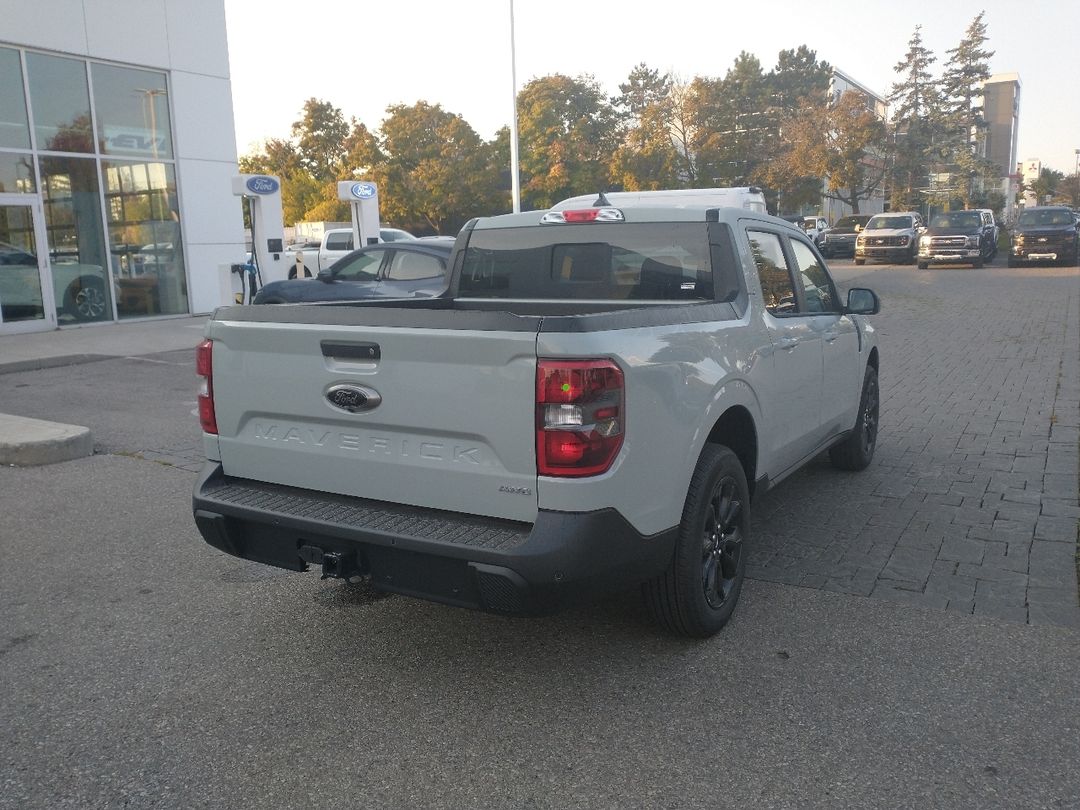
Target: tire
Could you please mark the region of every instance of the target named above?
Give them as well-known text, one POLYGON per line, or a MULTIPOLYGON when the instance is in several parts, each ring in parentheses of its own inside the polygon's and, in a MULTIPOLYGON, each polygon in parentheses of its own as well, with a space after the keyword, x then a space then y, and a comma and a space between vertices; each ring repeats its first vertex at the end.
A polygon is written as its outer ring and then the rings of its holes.
POLYGON ((917 266, 919 270, 927 270, 928 268, 928 263, 924 262, 918 262, 917 266))
MULTIPOLYGON (((290 269, 288 275, 288 280, 295 280, 297 276, 296 266, 294 264, 290 269)), ((304 278, 312 278, 312 274, 305 264, 304 269, 304 278)))
POLYGON ((982 269, 984 266, 984 260, 981 258, 972 262, 972 269, 982 269))
POLYGON ((73 282, 68 288, 65 295, 66 311, 78 321, 85 322, 100 320, 107 314, 108 306, 104 283, 101 279, 83 276, 73 282))
POLYGON ((673 634, 686 637, 707 638, 718 632, 729 620, 736 606, 745 577, 750 509, 749 491, 742 465, 733 451, 721 445, 709 444, 703 450, 693 474, 684 505, 674 556, 668 570, 642 586, 643 598, 659 626, 673 634))
POLYGON ((861 266, 865 264, 865 259, 860 259, 856 258, 855 260, 854 258, 854 264, 858 266, 861 266))
POLYGON ((915 264, 917 260, 917 249, 914 244, 904 264, 915 264))
POLYGON ((876 445, 879 411, 879 395, 877 370, 872 366, 868 365, 865 372, 857 420, 852 432, 841 442, 829 449, 830 462, 838 469, 853 471, 863 470, 871 463, 876 445))

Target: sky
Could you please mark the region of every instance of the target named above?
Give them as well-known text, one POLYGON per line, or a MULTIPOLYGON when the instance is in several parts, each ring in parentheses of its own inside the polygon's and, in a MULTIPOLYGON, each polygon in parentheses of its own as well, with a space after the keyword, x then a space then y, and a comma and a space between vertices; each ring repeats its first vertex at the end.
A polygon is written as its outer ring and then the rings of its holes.
MULTIPOLYGON (((924 43, 937 57, 938 72, 976 14, 985 9, 992 73, 1020 73, 1021 85, 1018 161, 1039 157, 1046 166, 1071 174, 1080 144, 1080 0, 861 0, 666 1, 657 2, 586 0, 514 0, 517 88, 533 78, 554 73, 593 76, 610 96, 639 62, 688 80, 698 75, 722 77, 742 49, 757 55, 767 72, 775 64, 778 51, 806 44, 825 60, 877 93, 886 94, 897 77, 893 67, 902 60, 915 26, 921 24, 924 43)), ((238 153, 254 152, 265 138, 287 137, 307 98, 325 99, 375 130, 386 116, 386 107, 423 100, 462 116, 486 140, 511 118, 510 0, 405 0, 377 4, 367 0, 305 0, 301 3, 269 3, 264 0, 225 0, 238 153)))

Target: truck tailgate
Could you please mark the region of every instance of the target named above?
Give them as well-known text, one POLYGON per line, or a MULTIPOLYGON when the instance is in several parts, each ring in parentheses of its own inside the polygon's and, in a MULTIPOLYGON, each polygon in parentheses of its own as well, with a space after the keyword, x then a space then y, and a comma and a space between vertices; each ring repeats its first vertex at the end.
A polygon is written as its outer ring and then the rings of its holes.
POLYGON ((535 403, 536 335, 534 331, 501 332, 409 327, 275 323, 217 320, 212 323, 214 397, 223 472, 230 476, 333 493, 521 521, 536 520, 535 403), (327 391, 336 385, 361 386, 382 396, 378 407, 353 413, 331 404, 327 391))

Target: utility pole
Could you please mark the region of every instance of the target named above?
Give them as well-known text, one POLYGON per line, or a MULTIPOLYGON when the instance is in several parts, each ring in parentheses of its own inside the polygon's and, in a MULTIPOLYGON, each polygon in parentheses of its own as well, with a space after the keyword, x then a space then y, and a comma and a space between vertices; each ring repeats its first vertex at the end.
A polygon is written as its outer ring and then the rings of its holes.
POLYGON ((514 0, 509 0, 510 12, 510 39, 511 61, 512 99, 512 113, 510 129, 511 169, 512 195, 512 211, 519 214, 521 210, 518 141, 518 125, 516 71, 516 54, 514 16, 514 0))

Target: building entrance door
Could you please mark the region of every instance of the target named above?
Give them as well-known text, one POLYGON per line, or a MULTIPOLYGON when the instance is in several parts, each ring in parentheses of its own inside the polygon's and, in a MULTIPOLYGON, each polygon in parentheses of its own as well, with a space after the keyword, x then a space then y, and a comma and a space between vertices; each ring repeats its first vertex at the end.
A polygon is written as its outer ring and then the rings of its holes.
POLYGON ((22 332, 56 329, 57 317, 51 278, 48 269, 48 259, 42 203, 36 195, 0 193, 0 335, 22 332))

